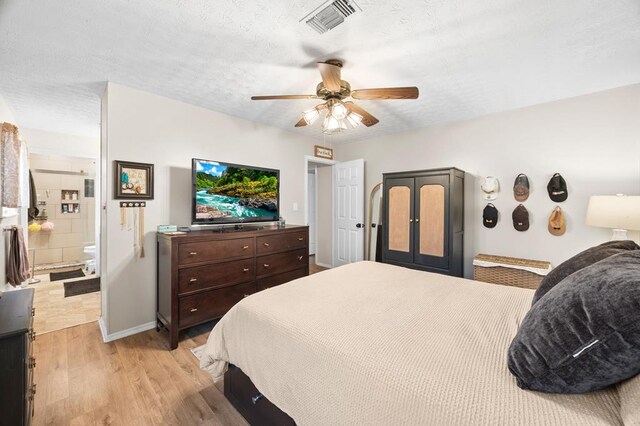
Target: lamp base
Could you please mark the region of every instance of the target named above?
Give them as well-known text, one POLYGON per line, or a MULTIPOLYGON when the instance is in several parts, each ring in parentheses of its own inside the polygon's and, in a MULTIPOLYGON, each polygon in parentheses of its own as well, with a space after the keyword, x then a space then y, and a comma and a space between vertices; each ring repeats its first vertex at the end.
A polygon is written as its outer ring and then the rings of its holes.
POLYGON ((627 234, 627 230, 623 229, 612 229, 613 232, 611 240, 613 241, 616 240, 627 240, 628 238, 627 234))

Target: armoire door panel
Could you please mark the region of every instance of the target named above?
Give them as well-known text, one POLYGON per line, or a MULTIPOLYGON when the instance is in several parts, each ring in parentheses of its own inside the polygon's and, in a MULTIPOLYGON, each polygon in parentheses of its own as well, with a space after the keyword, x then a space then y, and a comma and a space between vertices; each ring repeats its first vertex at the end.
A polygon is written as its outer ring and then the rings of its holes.
POLYGON ((416 216, 419 220, 415 226, 414 263, 439 268, 448 268, 449 264, 448 248, 449 244, 449 175, 443 175, 419 177, 415 178, 415 203, 417 207, 416 216))
POLYGON ((394 179, 389 181, 386 197, 386 202, 387 206, 386 213, 386 235, 388 252, 387 257, 392 260, 408 262, 413 262, 413 256, 412 250, 413 242, 413 238, 412 231, 414 206, 413 195, 414 179, 394 179))
POLYGON ((419 233, 418 238, 419 242, 418 253, 422 255, 441 257, 445 255, 444 247, 445 233, 445 195, 444 186, 438 184, 433 185, 424 185, 420 187, 419 221, 417 227, 419 233))

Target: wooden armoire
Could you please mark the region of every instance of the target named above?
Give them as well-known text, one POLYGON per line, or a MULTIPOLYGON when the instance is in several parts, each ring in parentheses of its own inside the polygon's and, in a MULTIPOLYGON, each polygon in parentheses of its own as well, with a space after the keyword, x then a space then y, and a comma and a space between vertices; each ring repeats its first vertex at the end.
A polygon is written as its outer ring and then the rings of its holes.
POLYGON ((464 196, 464 178, 465 172, 456 168, 437 169, 383 174, 383 198, 384 214, 382 261, 386 263, 461 277, 463 273, 464 196))

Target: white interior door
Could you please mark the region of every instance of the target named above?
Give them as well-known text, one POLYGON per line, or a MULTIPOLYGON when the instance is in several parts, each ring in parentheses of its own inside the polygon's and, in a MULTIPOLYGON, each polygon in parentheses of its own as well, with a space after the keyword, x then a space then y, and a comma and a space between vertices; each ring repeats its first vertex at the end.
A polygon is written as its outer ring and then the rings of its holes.
POLYGON ((334 207, 334 236, 333 267, 363 260, 364 248, 364 159, 359 159, 346 162, 339 163, 334 166, 334 192, 335 196, 334 207))
POLYGON ((309 243, 309 255, 315 255, 316 251, 316 236, 317 232, 316 217, 317 213, 316 200, 316 175, 315 170, 313 172, 309 171, 308 176, 308 209, 309 243))

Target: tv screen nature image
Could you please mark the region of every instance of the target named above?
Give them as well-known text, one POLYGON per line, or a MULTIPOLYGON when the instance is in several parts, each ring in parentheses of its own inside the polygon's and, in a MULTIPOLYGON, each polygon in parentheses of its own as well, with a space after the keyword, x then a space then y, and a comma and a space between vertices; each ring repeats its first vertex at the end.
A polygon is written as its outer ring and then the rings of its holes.
POLYGON ((229 218, 272 218, 278 216, 278 172, 242 166, 233 166, 210 161, 195 160, 195 195, 196 203, 195 220, 202 221, 229 218))

